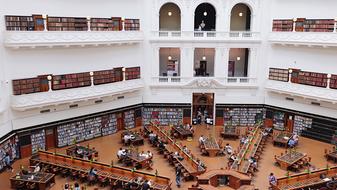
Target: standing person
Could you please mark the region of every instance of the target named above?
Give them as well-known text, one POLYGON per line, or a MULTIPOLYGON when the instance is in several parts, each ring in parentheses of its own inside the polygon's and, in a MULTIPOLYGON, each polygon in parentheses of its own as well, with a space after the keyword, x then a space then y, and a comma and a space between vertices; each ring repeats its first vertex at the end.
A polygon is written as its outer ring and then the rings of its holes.
POLYGON ((75 182, 74 186, 74 190, 80 190, 80 186, 79 186, 78 182, 75 182))
POLYGON ((178 166, 176 170, 176 183, 178 188, 180 188, 181 184, 181 179, 182 173, 181 166, 178 166))
POLYGON ((12 173, 14 170, 11 165, 11 160, 10 156, 8 152, 7 151, 4 159, 5 163, 5 166, 6 168, 11 170, 12 173))
POLYGON ((277 185, 277 180, 273 173, 270 173, 269 178, 268 176, 269 183, 272 187, 277 185))

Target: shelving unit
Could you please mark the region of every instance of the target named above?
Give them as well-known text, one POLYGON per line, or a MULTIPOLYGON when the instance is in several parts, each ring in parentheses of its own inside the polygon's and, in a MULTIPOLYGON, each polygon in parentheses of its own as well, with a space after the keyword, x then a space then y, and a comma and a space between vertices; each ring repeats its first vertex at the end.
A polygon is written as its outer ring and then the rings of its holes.
POLYGON ((97 85, 111 83, 116 82, 116 78, 115 73, 113 69, 110 70, 96 71, 94 73, 93 79, 94 85, 97 85))
POLYGON ((304 26, 305 18, 297 18, 295 25, 295 31, 298 32, 303 32, 304 30, 304 26))
POLYGON ((177 125, 178 123, 183 121, 183 109, 181 108, 160 108, 144 107, 142 111, 143 115, 143 125, 147 125, 151 123, 149 122, 152 120, 158 120, 160 123, 160 125, 168 125, 172 124, 173 125, 177 125))
POLYGON ((288 69, 273 68, 269 68, 269 79, 272 80, 288 82, 289 80, 289 73, 288 69))
POLYGON ((272 30, 276 32, 284 31, 285 32, 289 32, 293 31, 293 20, 291 19, 275 19, 277 20, 273 20, 273 28, 272 30))
POLYGON ((294 79, 295 80, 291 82, 297 81, 296 83, 313 86, 322 87, 327 87, 327 74, 321 73, 308 72, 304 71, 299 71, 298 73, 294 73, 294 71, 293 70, 292 77, 297 78, 296 80, 294 79))
POLYGON ((5 16, 6 26, 6 30, 9 31, 34 31, 34 25, 35 25, 34 21, 33 16, 21 16, 7 15, 5 16))
POLYGON ((136 31, 140 30, 140 20, 138 19, 125 19, 124 22, 124 30, 127 31, 136 31))
POLYGON ((90 21, 90 27, 91 31, 112 31, 113 29, 113 23, 111 18, 91 18, 90 21))
POLYGON ((34 77, 36 78, 18 79, 12 81, 13 90, 13 94, 16 95, 27 94, 40 92, 44 92, 49 90, 48 81, 46 78, 47 77, 34 77))
POLYGON ((306 32, 333 32, 334 30, 334 19, 306 19, 303 24, 303 31, 306 32))
POLYGON ((312 119, 310 118, 305 117, 301 116, 295 115, 294 120, 294 126, 293 133, 300 135, 301 135, 302 131, 306 129, 311 128, 312 124, 312 119))
POLYGON ((87 19, 88 18, 80 17, 48 17, 47 19, 47 23, 48 31, 86 31, 88 30, 87 19))
POLYGON ((86 140, 91 139, 93 138, 102 136, 101 129, 102 117, 92 117, 94 118, 89 118, 84 120, 85 132, 84 131, 85 139, 86 140))
POLYGON ((54 75, 52 81, 52 88, 53 90, 57 90, 73 88, 89 86, 91 85, 91 80, 89 71, 84 73, 69 74, 61 75, 54 75))
POLYGON ((226 108, 223 113, 224 123, 225 126, 253 126, 265 118, 265 109, 263 108, 226 108))
POLYGON ((16 136, 13 137, 5 141, 1 144, 0 145, 0 171, 4 169, 5 164, 4 160, 6 153, 7 152, 8 152, 12 160, 19 158, 18 137, 16 136))
POLYGON ((131 129, 135 127, 135 114, 134 110, 128 110, 130 111, 125 111, 124 114, 124 128, 127 129, 131 129))
POLYGON ((285 130, 285 113, 277 111, 274 111, 273 116, 273 125, 274 129, 281 130, 285 130))
POLYGON ((46 146, 45 130, 43 128, 42 130, 36 131, 31 134, 32 154, 37 153, 39 149, 44 150, 45 150, 46 146))
POLYGON ((331 75, 330 82, 330 88, 333 89, 337 89, 337 75, 331 75))
POLYGON ((109 115, 102 116, 101 129, 103 137, 104 136, 112 134, 117 132, 117 119, 115 114, 107 114, 109 115))
POLYGON ((139 79, 140 77, 140 67, 132 67, 130 68, 126 68, 125 73, 125 80, 139 79))
POLYGON ((58 145, 58 147, 63 147, 65 146, 74 144, 76 142, 80 142, 85 140, 85 132, 86 132, 85 128, 84 121, 75 121, 77 122, 73 122, 61 125, 57 127, 58 145))

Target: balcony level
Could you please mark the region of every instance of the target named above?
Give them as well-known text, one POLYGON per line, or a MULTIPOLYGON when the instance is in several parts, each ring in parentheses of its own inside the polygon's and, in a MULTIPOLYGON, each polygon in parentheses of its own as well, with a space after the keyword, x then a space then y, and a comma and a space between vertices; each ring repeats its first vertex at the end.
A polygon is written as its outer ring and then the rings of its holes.
POLYGON ((197 89, 201 89, 199 88, 205 89, 209 88, 216 89, 243 88, 245 89, 250 88, 258 88, 257 80, 256 78, 242 77, 226 77, 222 78, 218 77, 164 77, 160 76, 162 77, 152 77, 152 81, 150 85, 153 88, 174 88, 197 89))
POLYGON ((152 42, 163 42, 167 41, 172 42, 176 41, 183 42, 196 42, 194 41, 203 42, 226 42, 230 43, 233 42, 238 43, 236 42, 249 43, 258 43, 261 41, 260 32, 240 31, 223 32, 219 31, 152 31, 152 34, 150 40, 152 42))
POLYGON ((51 48, 56 47, 64 47, 77 46, 82 47, 89 46, 112 45, 130 44, 134 44, 142 42, 144 38, 142 31, 4 31, 4 43, 5 47, 17 49, 20 48, 26 48, 47 47, 51 48))
POLYGON ((327 47, 337 47, 337 33, 335 32, 271 32, 269 36, 269 40, 272 44, 279 45, 284 45, 305 46, 312 47, 314 46, 318 46, 326 48, 327 47))
POLYGON ((29 94, 25 94, 18 96, 12 96, 11 106, 15 110, 20 111, 24 111, 30 109, 42 108, 50 106, 54 106, 64 104, 70 104, 76 102, 86 101, 104 98, 105 97, 114 96, 137 91, 143 88, 144 84, 142 79, 135 79, 133 80, 129 80, 112 83, 99 85, 93 85, 85 87, 79 88, 70 89, 62 90, 51 90, 47 92, 35 93, 29 94))

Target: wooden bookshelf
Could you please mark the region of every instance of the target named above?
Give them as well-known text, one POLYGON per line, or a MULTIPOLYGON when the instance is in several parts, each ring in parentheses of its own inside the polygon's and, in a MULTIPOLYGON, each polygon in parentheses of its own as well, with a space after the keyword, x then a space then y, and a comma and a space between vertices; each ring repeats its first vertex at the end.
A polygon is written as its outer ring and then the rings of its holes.
POLYGON ((181 108, 160 108, 148 107, 144 107, 142 111, 143 121, 143 125, 149 125, 152 120, 156 120, 159 121, 160 125, 168 125, 172 124, 173 125, 178 125, 180 121, 181 123, 183 120, 183 109, 181 108))
POLYGON ((337 89, 337 75, 331 75, 330 82, 330 88, 333 89, 337 89))
POLYGON ((265 117, 265 109, 263 108, 253 108, 240 107, 236 108, 225 108, 223 112, 223 118, 225 127, 226 126, 253 126, 264 119, 265 117))
POLYGON ((109 70, 96 71, 94 72, 93 79, 94 85, 97 85, 111 83, 116 82, 116 78, 115 73, 113 69, 109 70))
POLYGON ((305 18, 297 18, 295 26, 295 31, 298 32, 303 32, 304 30, 304 26, 305 18))
POLYGON ((39 77, 23 79, 17 79, 12 81, 13 90, 13 94, 16 95, 27 94, 40 92, 44 92, 49 90, 48 81, 46 76, 41 76, 39 77))
POLYGON ((313 118, 302 117, 304 116, 295 115, 294 120, 294 126, 293 133, 300 135, 301 135, 302 131, 308 129, 306 128, 311 128, 313 120, 311 119, 313 118))
POLYGON ((91 18, 90 21, 90 27, 91 31, 112 31, 113 29, 113 22, 111 18, 91 18))
POLYGON ((140 67, 132 67, 130 68, 126 68, 125 73, 125 80, 139 79, 140 77, 140 67))
POLYGON ((306 32, 333 32, 334 30, 334 19, 306 19, 303 24, 303 31, 306 32))
POLYGON ((88 30, 87 19, 88 18, 80 17, 48 17, 47 20, 47 26, 49 31, 86 31, 88 30))
POLYGON ((125 19, 124 22, 124 30, 127 31, 135 31, 140 30, 140 20, 138 19, 125 19))
POLYGON ((57 90, 73 88, 89 86, 91 85, 91 81, 90 74, 89 72, 86 72, 82 73, 69 74, 59 75, 54 75, 52 81, 52 88, 53 90, 57 90))
POLYGON ((38 150, 45 150, 46 146, 45 130, 43 128, 42 130, 38 130, 33 132, 31 135, 32 152, 33 154, 38 152, 38 150))
POLYGON ((125 111, 124 114, 124 128, 127 129, 131 129, 135 127, 135 111, 133 110, 128 110, 130 111, 125 111))
POLYGON ((15 159, 19 158, 18 145, 18 137, 16 136, 14 136, 5 141, 0 144, 0 171, 4 169, 5 163, 4 159, 7 152, 9 153, 11 160, 15 160, 15 159))
POLYGON ((290 32, 293 31, 293 20, 291 19, 276 19, 274 20, 273 21, 273 29, 271 30, 278 32, 282 31, 286 32, 290 32))
POLYGON ((296 70, 294 71, 293 69, 292 76, 292 80, 290 80, 294 83, 297 83, 307 85, 321 87, 327 87, 327 74, 323 73, 308 72, 304 71, 296 70))
POLYGON ((283 130, 287 129, 285 127, 285 113, 283 112, 278 111, 274 111, 273 114, 273 128, 279 130, 283 130))
POLYGON ((43 20, 42 15, 23 16, 9 15, 5 15, 6 29, 8 31, 40 31, 44 30, 44 24, 43 20))
POLYGON ((287 69, 273 68, 269 68, 269 79, 272 80, 288 82, 289 80, 289 70, 287 69))

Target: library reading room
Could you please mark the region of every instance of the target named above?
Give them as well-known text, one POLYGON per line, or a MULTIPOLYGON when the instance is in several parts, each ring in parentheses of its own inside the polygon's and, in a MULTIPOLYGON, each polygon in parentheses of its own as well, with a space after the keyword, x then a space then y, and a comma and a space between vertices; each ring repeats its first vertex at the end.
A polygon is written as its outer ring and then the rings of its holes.
POLYGON ((0 0, 0 190, 217 190, 337 190, 337 0, 122 0, 56 0, 52 1, 42 0, 0 0))

